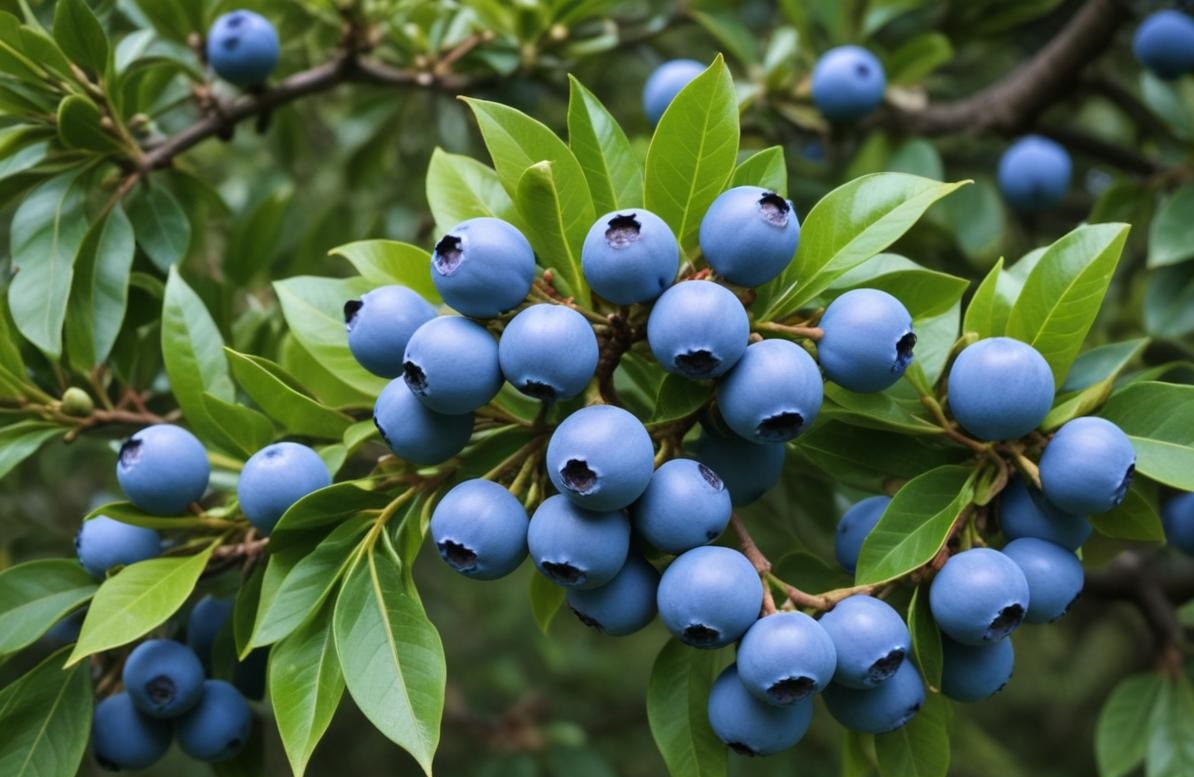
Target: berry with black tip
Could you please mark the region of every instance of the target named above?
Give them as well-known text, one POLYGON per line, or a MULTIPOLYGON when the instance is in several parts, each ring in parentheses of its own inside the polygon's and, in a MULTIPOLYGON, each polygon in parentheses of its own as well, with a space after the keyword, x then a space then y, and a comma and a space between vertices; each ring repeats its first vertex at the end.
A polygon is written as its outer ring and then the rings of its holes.
POLYGON ((240 752, 248 742, 252 732, 252 714, 248 704, 240 691, 230 684, 219 680, 208 680, 204 682, 202 698, 198 705, 176 721, 175 730, 180 748, 191 757, 206 762, 218 762, 228 760, 240 752))
POLYGON ((522 504, 503 486, 488 480, 471 479, 454 486, 440 501, 432 514, 429 529, 438 552, 447 565, 461 574, 475 579, 490 580, 505 576, 518 567, 527 555, 528 516, 522 504))
POLYGON ((819 622, 801 612, 779 612, 764 617, 755 622, 741 639, 737 652, 738 673, 743 685, 757 698, 773 705, 788 705, 798 702, 823 690, 833 678, 837 664, 837 653, 833 640, 819 622))
POLYGON ((747 350, 750 326, 746 311, 738 297, 721 285, 704 279, 678 283, 665 291, 652 308, 647 325, 647 341, 656 359, 666 371, 695 380, 717 378, 734 366, 747 350))
POLYGON ((793 259, 799 242, 800 225, 792 202, 773 191, 755 186, 738 186, 725 191, 716 198, 704 215, 699 228, 699 243, 706 262, 717 274, 734 284, 753 287, 761 285, 779 275, 793 259))
POLYGON ((656 214, 641 208, 610 212, 600 217, 591 227, 583 243, 581 252, 582 272, 591 289, 605 299, 620 305, 648 302, 653 300, 672 284, 678 271, 680 247, 670 227, 656 214))
POLYGON ((485 327, 468 319, 456 316, 436 317, 422 325, 412 334, 405 350, 402 379, 425 406, 438 413, 456 415, 472 412, 488 403, 499 392, 503 380, 497 343, 485 327))
POLYGON ((103 769, 113 771, 146 769, 161 759, 169 749, 173 733, 170 721, 149 717, 138 710, 127 692, 119 692, 102 700, 96 705, 91 728, 91 748, 96 760, 103 769))
POLYGON ((204 671, 202 663, 191 648, 174 640, 156 639, 142 642, 129 655, 123 667, 122 680, 132 701, 142 713, 157 718, 175 718, 193 708, 203 695, 204 671))
POLYGON ((1044 357, 1032 346, 1008 337, 994 337, 978 341, 962 350, 952 365, 948 380, 948 402, 953 415, 965 430, 983 440, 1005 440, 1019 438, 1037 428, 1051 409, 1055 388, 1052 372, 1044 357))
POLYGON ((330 485, 332 481, 330 471, 319 454, 310 447, 292 442, 279 442, 265 447, 253 454, 246 463, 239 477, 237 493, 241 508, 252 525, 262 534, 269 534, 286 511, 304 496, 330 485))
POLYGON ((509 222, 493 217, 477 217, 457 224, 437 242, 431 263, 431 274, 434 285, 446 303, 463 315, 475 318, 492 318, 519 305, 529 293, 535 275, 535 261, 533 249, 523 234, 509 222))
POLYGON ((501 371, 507 381, 523 394, 547 402, 571 398, 580 394, 594 376, 599 359, 599 346, 591 324, 579 313, 563 305, 535 304, 521 311, 508 323, 499 340, 499 360, 501 371))
POLYGON ((1014 667, 1014 649, 1010 638, 980 646, 966 645, 942 636, 943 659, 941 689, 943 694, 956 701, 967 702, 979 701, 993 696, 1005 687, 1012 675, 1014 667))
POLYGON ((743 635, 758 617, 763 602, 763 589, 758 574, 749 560, 736 550, 718 546, 703 546, 687 551, 676 558, 664 572, 659 585, 657 603, 661 619, 669 630, 684 643, 697 648, 718 648, 733 642, 743 635))
POLYGON ((552 582, 566 588, 595 588, 610 582, 622 568, 628 556, 630 539, 630 524, 621 511, 591 511, 576 505, 562 495, 557 494, 545 500, 534 513, 528 529, 527 542, 530 556, 537 569, 552 582))
POLYGON ((716 472, 725 484, 734 506, 746 506, 758 500, 779 481, 783 471, 786 447, 782 444, 758 444, 749 442, 734 434, 726 434, 719 431, 709 422, 703 422, 699 436, 690 449, 693 457, 716 472))
POLYGON ((474 419, 473 414, 447 415, 435 412, 425 407, 412 392, 403 379, 395 379, 384 388, 374 406, 373 420, 382 438, 397 457, 418 464, 438 464, 454 456, 463 449, 471 437, 474 419))
POLYGON ((1020 568, 1009 556, 989 548, 973 548, 950 557, 930 585, 930 610, 942 632, 956 641, 970 645, 983 645, 1006 638, 1022 624, 1030 608, 1030 593, 1028 582, 1020 568))
POLYGON ((727 425, 742 438, 755 443, 783 443, 793 439, 812 425, 823 401, 823 385, 820 371, 814 359, 801 347, 790 341, 771 339, 750 345, 738 363, 722 380, 717 389, 717 405, 727 425))
POLYGON ((566 593, 568 606, 583 624, 611 636, 623 636, 639 631, 653 620, 657 612, 656 597, 660 576, 657 570, 640 556, 632 554, 614 578, 604 585, 590 589, 569 588, 566 593))
POLYGON ((857 392, 877 392, 894 385, 913 361, 913 350, 917 340, 908 311, 899 300, 884 291, 873 289, 854 289, 831 301, 820 321, 823 335, 817 344, 817 358, 828 379, 849 390, 857 392))
POLYGON ((143 511, 158 515, 175 515, 183 513, 190 504, 200 499, 206 490, 210 474, 210 466, 205 448, 194 435, 181 427, 169 424, 156 424, 142 429, 134 434, 121 446, 116 469, 118 481, 122 489, 131 502, 143 511))
POLYGON ((654 468, 654 448, 650 436, 641 422, 632 414, 620 408, 609 405, 592 405, 572 413, 554 431, 547 446, 546 463, 549 476, 558 491, 576 504, 587 509, 604 511, 621 509, 628 506, 642 495, 651 480, 654 468))
POLYGON ((239 86, 256 86, 262 84, 274 70, 279 60, 279 42, 276 30, 268 19, 252 11, 242 9, 229 12, 217 18, 208 32, 206 44, 206 57, 213 69, 221 78, 239 86))
POLYGON ((1080 417, 1069 421, 1058 430, 1046 446, 1040 460, 1040 476, 1043 495, 1053 504, 1066 512, 1082 514, 1105 512, 1122 503, 1126 496, 1135 472, 1136 453, 1131 441, 1117 425, 1099 417, 1080 417))
POLYGON ((412 334, 423 324, 437 316, 436 309, 411 289, 397 284, 377 288, 363 294, 360 299, 349 300, 343 307, 349 348, 357 361, 368 371, 378 376, 392 379, 402 375, 405 348, 412 334))
POLYGON ((1001 551, 1013 560, 1024 574, 1029 590, 1029 606, 1024 618, 1027 622, 1036 624, 1053 622, 1064 615, 1081 593, 1085 580, 1083 567, 1073 551, 1047 541, 1027 537, 1010 541, 1001 551))
POLYGON ((831 715, 842 725, 848 729, 864 733, 881 734, 899 729, 911 721, 916 715, 925 702, 925 689, 919 672, 911 662, 905 660, 889 680, 877 686, 863 689, 852 688, 835 683, 826 688, 822 696, 831 715))
POLYGON ((791 748, 803 738, 811 723, 813 707, 811 698, 805 698, 787 705, 778 706, 761 701, 749 692, 741 680, 737 666, 729 665, 719 676, 711 688, 707 709, 710 726, 721 741, 741 756, 767 756, 791 748))
POLYGON ((870 51, 855 45, 846 45, 830 49, 819 58, 814 68, 811 79, 812 98, 819 111, 828 119, 835 122, 853 122, 863 118, 876 109, 883 100, 886 87, 885 72, 880 62, 870 51))
POLYGON ((877 598, 857 593, 837 603, 834 608, 822 616, 819 623, 832 640, 836 649, 836 668, 833 681, 836 685, 859 689, 875 687, 888 681, 905 662, 911 648, 911 636, 903 620, 891 606, 877 598))
POLYGON ((678 458, 664 462, 655 472, 646 490, 633 507, 634 525, 639 534, 652 546, 664 552, 676 554, 711 542, 719 537, 729 523, 732 510, 731 497, 722 480, 710 467, 690 459, 678 458))

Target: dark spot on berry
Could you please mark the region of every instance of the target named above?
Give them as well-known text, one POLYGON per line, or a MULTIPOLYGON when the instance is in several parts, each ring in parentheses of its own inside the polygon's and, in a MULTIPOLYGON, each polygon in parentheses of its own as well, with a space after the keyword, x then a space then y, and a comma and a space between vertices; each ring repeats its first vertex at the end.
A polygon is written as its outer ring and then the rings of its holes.
POLYGON ((164 706, 169 704, 175 699, 176 693, 176 687, 172 679, 164 675, 160 675, 150 679, 144 687, 149 698, 155 705, 164 706))
POLYGON ((759 423, 756 428, 756 436, 767 442, 785 442, 796 437, 801 430, 803 423, 803 418, 801 414, 796 412, 786 411, 770 416, 759 423))
POLYGON ((587 577, 585 572, 566 562, 558 562, 544 561, 541 566, 545 574, 554 582, 563 586, 576 586, 584 583, 587 577))
POLYGON ((912 361, 914 348, 917 342, 917 336, 912 332, 907 332, 897 341, 896 348, 897 358, 892 368, 893 372, 899 371, 902 372, 912 361))
POLYGON ((264 451, 265 458, 276 458, 282 454, 281 448, 271 446, 264 451))
POLYGON ((892 677, 902 664, 906 656, 905 650, 901 648, 896 648, 872 664, 867 671, 867 679, 870 684, 877 685, 892 677))
POLYGON ((738 742, 731 742, 726 745, 737 754, 748 757, 754 757, 758 755, 756 751, 744 743, 738 742))
POLYGON ((791 209, 787 201, 776 193, 768 192, 759 199, 760 212, 765 221, 774 226, 781 228, 786 227, 791 209))
POLYGON ((227 18, 226 26, 234 28, 238 27, 244 23, 246 19, 245 15, 240 13, 232 13, 227 18))
POLYGON ((1058 620, 1065 615, 1068 614, 1071 609, 1081 597, 1081 591, 1079 591, 1070 601, 1066 606, 1060 615, 1050 621, 1051 622, 1058 620))
POLYGON ((871 69, 867 63, 859 63, 855 64, 854 69, 857 76, 864 79, 870 77, 871 69))
POLYGON ((705 536, 707 541, 711 542, 717 539, 720 534, 718 531, 710 529, 705 532, 705 536))
POLYGON ((721 360, 707 349, 693 349, 674 356, 674 363, 677 369, 688 378, 702 378, 710 376, 720 364, 721 360))
POLYGON ((681 637, 684 642, 695 647, 715 647, 720 640, 721 635, 719 630, 710 627, 703 624, 692 624, 683 629, 681 637))
POLYGON ((519 389, 524 395, 546 402, 555 402, 558 393, 555 387, 543 382, 532 380, 526 380, 519 389))
POLYGON ((698 463, 698 471, 707 484, 716 491, 720 491, 724 489, 724 484, 721 478, 710 468, 702 463, 698 463))
POLYGON ((615 249, 622 249, 627 247, 638 240, 641 232, 641 224, 633 214, 617 215, 609 221, 605 236, 608 245, 615 249))
POLYGON ((432 263, 439 275, 450 275, 457 270, 463 258, 463 252, 462 239, 452 235, 445 235, 436 245, 432 263))
POLYGON ((1025 613, 1025 608, 1017 603, 1003 608, 997 616, 991 621, 986 637, 988 641, 996 641, 1005 637, 1015 630, 1022 623, 1025 613))
POLYGON ((381 424, 376 415, 373 415, 373 422, 384 442, 389 446, 390 442, 389 438, 381 424))
POLYGON ((221 45, 225 50, 232 51, 236 50, 239 46, 240 38, 237 36, 227 36, 221 41, 221 45))
POLYGON ((889 731, 893 731, 902 727, 912 720, 920 710, 922 705, 919 701, 909 707, 889 731))
POLYGON ((569 459, 561 469, 560 474, 564 486, 573 492, 582 495, 590 494, 597 486, 599 478, 596 473, 590 468, 584 459, 569 459))
POLYGON ((118 461, 121 467, 127 468, 136 464, 140 457, 142 445, 141 439, 131 438, 122 444, 118 456, 118 461))
POLYGON ((600 632, 604 632, 604 628, 600 622, 594 618, 591 617, 574 608, 570 608, 579 620, 586 626, 594 629, 600 632))
POLYGON ((1133 462, 1126 470, 1120 484, 1113 496, 1113 504, 1118 505, 1122 503, 1133 481, 1135 470, 1135 463, 1133 462))
POLYGON ((403 366, 403 374, 405 382, 412 392, 418 396, 424 396, 428 388, 426 376, 421 367, 412 361, 407 360, 403 366))
POLYGON ((778 704, 789 704, 805 698, 814 692, 816 684, 812 678, 804 676, 798 677, 789 677, 772 684, 767 690, 767 695, 778 704))
POLYGON ((345 302, 343 308, 344 318, 347 330, 351 331, 355 322, 357 315, 364 305, 363 301, 354 299, 345 302))
POLYGON ((459 572, 468 572, 475 569, 478 556, 476 552, 464 545, 451 540, 445 540, 436 544, 441 557, 450 567, 459 572))

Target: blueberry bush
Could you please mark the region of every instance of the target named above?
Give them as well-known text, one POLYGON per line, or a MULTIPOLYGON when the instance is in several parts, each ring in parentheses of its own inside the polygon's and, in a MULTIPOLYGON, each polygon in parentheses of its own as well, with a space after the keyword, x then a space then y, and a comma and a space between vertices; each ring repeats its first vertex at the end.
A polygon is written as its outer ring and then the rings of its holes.
POLYGON ((1194 776, 1194 339, 1194 19, 1173 3, 872 0, 678 3, 598 0, 323 1, 0 0, 0 187, 8 248, 0 328, 0 776, 62 777, 104 769, 236 777, 303 773, 725 776, 809 773, 889 777, 1028 774, 1194 776))

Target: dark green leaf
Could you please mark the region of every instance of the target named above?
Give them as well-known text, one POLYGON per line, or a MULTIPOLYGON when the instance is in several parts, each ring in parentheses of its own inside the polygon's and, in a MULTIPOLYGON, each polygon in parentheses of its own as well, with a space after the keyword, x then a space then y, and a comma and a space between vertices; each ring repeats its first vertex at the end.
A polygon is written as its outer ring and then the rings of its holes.
POLYGON ((948 37, 940 32, 930 32, 913 38, 902 45, 888 59, 886 68, 888 81, 895 86, 916 83, 940 66, 950 61, 954 56, 953 48, 948 37))
POLYGON ((559 273, 573 295, 581 305, 588 306, 590 302, 589 290, 581 269, 580 246, 594 218, 592 210, 586 211, 566 208, 553 163, 545 161, 528 167, 518 181, 515 198, 519 211, 527 224, 528 236, 541 263, 559 273))
POLYGON ((329 254, 340 256, 349 261, 361 276, 375 285, 396 284, 410 288, 432 304, 442 304, 442 299, 434 285, 431 274, 430 255, 422 249, 402 242, 385 240, 365 240, 346 244, 332 249, 329 254))
POLYGON ((282 237, 283 222, 293 193, 289 187, 279 187, 257 202, 236 224, 224 254, 223 265, 225 273, 232 279, 242 284, 246 283, 259 272, 269 267, 271 261, 278 252, 282 237))
POLYGON ((0 741, 0 773, 8 777, 73 777, 77 772, 87 747, 93 714, 93 697, 89 667, 85 664, 62 670, 64 649, 48 657, 30 672, 0 692, 0 728, 5 732, 0 741))
POLYGON ((928 587, 923 585, 915 590, 908 608, 907 622, 912 638, 912 645, 918 667, 924 680, 935 693, 940 688, 943 663, 943 652, 941 636, 929 606, 928 587))
POLYGON ((669 372, 660 385, 655 404, 655 413, 652 421, 657 423, 675 420, 688 416, 705 406, 712 396, 713 388, 712 384, 693 381, 669 372))
POLYGON ((117 203, 105 218, 93 224, 78 254, 77 275, 72 286, 66 330, 67 346, 73 364, 84 371, 106 360, 114 345, 124 320, 128 299, 129 276, 135 253, 133 228, 121 205, 117 203))
POLYGON ((542 634, 546 634, 552 622, 565 601, 565 591, 561 587, 554 584, 541 574, 535 572, 530 576, 529 591, 529 596, 532 612, 542 634))
POLYGON ((426 179, 426 192, 429 205, 439 231, 445 232, 464 220, 477 217, 496 217, 519 224, 513 201, 493 169, 467 156, 452 154, 437 148, 432 153, 426 179))
POLYGON ((787 197, 788 181, 786 160, 782 146, 773 146, 757 152, 738 164, 731 179, 731 186, 754 185, 773 191, 785 197, 787 197))
POLYGON ((725 777, 727 761, 726 749, 710 728, 707 712, 708 695, 714 678, 717 655, 715 651, 695 650, 672 638, 660 652, 653 666, 647 692, 647 711, 651 732, 672 777, 725 777))
POLYGON ((597 214, 641 206, 643 202, 643 169, 623 130, 598 99, 575 78, 569 75, 570 93, 568 109, 569 144, 585 174, 597 214))
POLYGON ((1163 682, 1150 719, 1146 760, 1146 777, 1183 777, 1194 773, 1194 738, 1191 734, 1194 729, 1194 690, 1188 678, 1183 675, 1176 678, 1168 678, 1163 682))
POLYGON ((1148 267, 1158 267, 1181 263, 1194 257, 1194 221, 1189 217, 1194 210, 1194 183, 1187 183, 1167 198, 1151 223, 1149 235, 1148 267))
POLYGON ((324 406, 301 390, 294 379, 278 365, 264 358, 241 353, 225 348, 232 375, 254 402, 292 434, 323 439, 339 439, 353 422, 351 417, 324 406))
POLYGON ((1106 536, 1118 539, 1151 542, 1165 542, 1164 530, 1155 506, 1141 494, 1138 486, 1134 486, 1128 492, 1123 502, 1111 510, 1089 516, 1092 524, 1097 531, 1106 536))
POLYGON ((64 145, 71 148, 110 153, 120 149, 120 145, 113 136, 102 128, 100 110, 91 100, 80 95, 71 95, 62 100, 59 105, 56 122, 59 135, 64 145))
POLYGON ((722 48, 741 64, 745 66, 752 66, 758 64, 759 59, 756 41, 757 36, 743 22, 738 14, 732 11, 714 12, 692 11, 692 17, 716 39, 722 48))
POLYGON ((1186 262, 1182 264, 1162 267, 1148 273, 1143 310, 1145 328, 1148 333, 1159 337, 1178 338, 1194 333, 1194 262, 1186 262))
POLYGON ((42 559, 17 565, 0 572, 0 656, 16 652, 37 640, 53 625, 91 598, 99 586, 77 561, 65 559, 42 559))
POLYGON ((304 532, 343 522, 348 517, 367 510, 381 510, 392 501, 392 497, 380 492, 370 491, 353 482, 340 482, 310 493, 292 505, 283 515, 271 533, 271 548, 277 548, 292 544, 292 540, 300 540, 304 532))
POLYGON ((55 6, 53 25, 54 38, 65 55, 94 75, 102 75, 107 67, 110 45, 99 21, 84 0, 60 0, 55 6))
POLYGON ((1109 396, 1120 373, 1147 345, 1148 340, 1143 338, 1099 347, 1081 355, 1074 363, 1065 382, 1060 388, 1054 406, 1041 425, 1043 429, 1053 429, 1076 417, 1089 414, 1104 403, 1109 396))
POLYGON ((0 428, 0 479, 23 461, 34 453, 48 440, 65 432, 63 427, 51 423, 38 421, 22 421, 0 428))
POLYGON ((137 242, 161 272, 166 272, 184 257, 190 241, 191 225, 186 213, 171 192, 160 184, 143 190, 128 202, 128 215, 135 229, 137 242))
POLYGON ((950 709, 949 702, 939 694, 928 694, 924 704, 910 723, 892 732, 875 736, 875 748, 881 777, 947 777, 950 760, 950 748, 949 729, 950 709))
POLYGON ((1194 387, 1156 382, 1134 383, 1115 393, 1101 411, 1101 415, 1120 426, 1130 439, 1137 454, 1136 468, 1138 472, 1152 479, 1185 491, 1194 491, 1194 387))
POLYGON ((874 487, 889 478, 910 478, 935 467, 950 463, 956 463, 965 455, 954 446, 940 446, 932 444, 927 438, 865 428, 826 418, 819 417, 813 427, 792 443, 796 448, 825 472, 841 475, 856 485, 874 487))
POLYGON ((1147 673, 1128 677, 1119 683, 1103 705, 1095 732, 1095 753, 1100 777, 1125 777, 1134 771, 1145 759, 1151 715, 1162 692, 1163 680, 1158 674, 1147 673))
POLYGON ((295 776, 302 777, 311 754, 327 729, 338 706, 344 690, 344 681, 335 647, 330 603, 322 612, 275 647, 271 653, 268 676, 271 702, 280 737, 295 776))

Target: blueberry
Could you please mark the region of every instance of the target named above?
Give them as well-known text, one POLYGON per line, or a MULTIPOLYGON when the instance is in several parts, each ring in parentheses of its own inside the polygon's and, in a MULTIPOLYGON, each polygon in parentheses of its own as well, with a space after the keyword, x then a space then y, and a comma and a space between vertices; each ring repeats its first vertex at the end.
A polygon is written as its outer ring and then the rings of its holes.
POLYGON ((461 222, 440 239, 433 254, 431 275, 435 286, 446 303, 463 315, 476 318, 492 318, 519 305, 529 293, 535 273, 534 252, 524 235, 514 226, 500 219, 489 217, 478 217, 461 222))
POLYGON ((884 390, 897 382, 911 363, 917 338, 913 331, 911 316, 900 301, 888 293, 873 289, 854 289, 843 294, 829 304, 819 323, 824 335, 817 345, 818 360, 828 379, 849 390, 857 392, 874 392, 884 390))
POLYGON ((111 567, 127 565, 158 556, 161 546, 161 539, 157 531, 120 522, 102 515, 83 522, 75 538, 76 553, 81 564, 95 578, 102 579, 111 567))
POLYGON ((230 620, 234 609, 234 602, 230 599, 205 595, 192 608, 188 617, 186 628, 186 643, 196 654, 205 668, 210 669, 213 656, 213 647, 220 632, 230 620))
POLYGON ((1073 551, 1050 542, 1028 537, 1014 540, 1006 545, 1001 552, 1013 560, 1022 571, 1027 582, 1029 591, 1029 606, 1024 619, 1030 623, 1049 623, 1062 617, 1078 597, 1084 586, 1084 569, 1073 551))
POLYGON ((638 208, 610 212, 600 217, 591 227, 583 243, 581 255, 583 275, 593 291, 611 302, 622 305, 652 301, 672 284, 679 267, 679 245, 669 226, 656 215, 644 209, 638 208))
POLYGON ((665 571, 660 582, 657 599, 660 616, 666 627, 682 641, 691 646, 701 648, 718 648, 733 642, 743 635, 759 616, 763 598, 763 588, 757 572, 746 557, 733 549, 717 546, 703 546, 687 551, 676 558, 665 571))
POLYGON ((54 624, 41 638, 44 644, 51 650, 56 650, 67 645, 77 642, 87 610, 86 606, 69 614, 54 624))
POLYGON ((640 556, 630 555, 621 569, 613 579, 604 585, 590 589, 569 588, 566 593, 568 605, 583 623, 605 634, 613 636, 623 636, 639 631, 652 621, 657 613, 656 596, 660 576, 657 570, 640 556))
POLYGON ((1068 512, 1081 514, 1106 512, 1123 502, 1134 475, 1136 456, 1133 444, 1120 428, 1110 421, 1095 417, 1081 417, 1069 421, 1058 430, 1046 446, 1040 460, 1040 477, 1044 496, 1055 506, 1068 512))
POLYGON ((738 363, 719 384, 717 391, 717 403, 726 424, 741 437, 755 443, 782 443, 793 439, 812 425, 823 401, 823 386, 820 372, 815 361, 803 348, 789 341, 773 339, 751 344, 738 363))
POLYGON ((889 496, 880 496, 868 497, 856 503, 847 510, 838 523, 835 534, 835 557, 841 567, 852 575, 855 571, 862 546, 872 529, 876 526, 891 500, 889 496))
POLYGON ((611 405, 594 405, 576 411, 559 424, 550 439, 546 453, 546 461, 549 477, 557 489, 575 503, 588 509, 603 511, 620 509, 628 506, 643 494, 651 479, 654 466, 654 449, 650 436, 640 421, 631 413, 611 405))
POLYGON ((237 689, 228 683, 218 680, 208 680, 204 682, 202 700, 198 705, 176 722, 176 732, 180 748, 188 755, 198 760, 209 762, 223 761, 235 756, 247 744, 252 732, 252 713, 245 699, 237 689))
POLYGON ((500 390, 503 378, 499 362, 498 344, 484 327, 468 319, 455 316, 443 316, 431 320, 418 328, 410 338, 405 351, 403 380, 424 405, 435 412, 454 415, 472 412, 488 403, 500 390))
POLYGON ((711 468, 694 460, 679 458, 667 461, 656 470, 646 490, 633 507, 634 525, 640 535, 652 546, 667 553, 676 554, 711 542, 719 537, 729 522, 732 510, 731 497, 722 480, 711 468))
POLYGON ((738 297, 721 285, 709 281, 698 280, 679 283, 668 289, 654 304, 648 320, 647 339, 654 356, 666 371, 696 380, 720 377, 735 365, 747 349, 750 327, 746 311, 738 297))
POLYGON ((1049 139, 1036 135, 1028 135, 1019 139, 1006 149, 999 161, 997 178, 1000 190, 1011 207, 1017 211, 1028 213, 1052 208, 1063 200, 1069 188, 1072 172, 1072 162, 1069 154, 1061 145, 1049 139))
POLYGON ((363 294, 359 300, 349 300, 343 307, 349 347, 356 360, 368 371, 381 377, 394 378, 402 375, 404 354, 407 343, 414 331, 437 315, 434 307, 409 288, 397 285, 390 285, 377 288, 363 294))
POLYGON ((785 456, 785 446, 781 444, 757 444, 746 441, 736 435, 721 433, 707 424, 703 424, 700 435, 691 448, 694 458, 708 466, 721 477, 729 492, 733 506, 745 506, 758 500, 779 481, 782 474, 785 456))
POLYGON ((265 447, 253 454, 246 463, 239 477, 237 493, 241 508, 252 525, 263 534, 269 534, 282 516, 294 503, 310 493, 330 485, 332 481, 327 465, 311 447, 292 442, 279 442, 265 447))
POLYGON ((144 714, 157 718, 175 718, 193 708, 203 695, 204 671, 202 663, 190 647, 172 640, 155 639, 142 642, 129 655, 124 665, 122 677, 125 688, 136 707, 144 714))
POLYGON ((911 662, 905 661, 888 681, 872 688, 856 689, 833 683, 823 692, 823 698, 830 713, 841 725, 850 730, 875 734, 886 733, 901 728, 913 719, 925 701, 925 690, 919 672, 911 662))
POLYGON ((1160 78, 1170 80, 1194 71, 1194 19, 1185 13, 1176 10, 1166 9, 1151 14, 1138 26, 1133 39, 1133 51, 1138 61, 1160 78))
POLYGON ((662 63, 651 73, 645 84, 643 94, 643 110, 652 126, 657 124, 668 106, 679 92, 706 69, 705 65, 693 59, 677 59, 662 63))
POLYGON ((1052 504, 1036 489, 1028 485, 1022 476, 1015 475, 1001 495, 1000 508, 1000 520, 1004 535, 1010 540, 1026 537, 1033 537, 1055 543, 1071 550, 1077 550, 1086 540, 1093 530, 1086 516, 1072 514, 1059 509, 1052 504))
POLYGON ((779 275, 793 259, 799 242, 800 225, 792 202, 772 191, 754 186, 740 186, 729 189, 718 196, 706 211, 699 228, 699 243, 706 262, 714 271, 732 283, 744 286, 759 286, 779 275))
POLYGON ((738 674, 743 684, 756 698, 773 705, 787 705, 798 702, 823 690, 834 676, 837 662, 835 643, 819 622, 801 612, 780 612, 762 618, 755 622, 742 638, 737 651, 738 674))
POLYGON ((1168 500, 1162 510, 1162 520, 1167 542, 1188 555, 1194 555, 1194 493, 1183 493, 1168 500))
POLYGON ((538 570, 551 581, 565 588, 595 588, 610 583, 625 564, 629 552, 630 525, 621 511, 591 511, 575 505, 566 498, 557 494, 545 500, 534 513, 527 535, 529 553, 538 570))
POLYGON ((739 668, 730 664, 719 676, 711 688, 708 703, 708 718, 714 733, 731 749, 743 756, 767 756, 786 750, 797 744, 807 731, 812 719, 813 707, 811 698, 806 698, 784 706, 778 706, 761 701, 749 692, 739 676, 739 668))
POLYGON ((835 122, 854 122, 868 115, 879 106, 883 99, 886 87, 885 73, 881 64, 871 52, 859 46, 846 45, 830 49, 819 58, 814 68, 811 79, 812 98, 819 111, 828 119, 835 122))
POLYGON ((429 528, 435 545, 446 564, 459 573, 475 579, 490 580, 502 577, 515 570, 527 555, 528 516, 521 503, 505 488, 491 481, 471 478, 454 486, 440 501, 433 512, 429 528))
POLYGON ((499 342, 499 360, 501 371, 507 381, 525 395, 545 401, 553 401, 575 397, 583 391, 595 374, 599 356, 598 343, 592 327, 580 313, 561 305, 537 303, 521 311, 506 325, 499 342))
POLYGON ((159 424, 144 428, 134 434, 121 446, 116 469, 119 484, 130 501, 143 511, 159 515, 173 515, 182 513, 191 503, 200 499, 206 490, 211 468, 204 447, 194 435, 180 427, 168 424, 159 424))
POLYGON ((1030 604, 1030 592, 1028 582, 1016 562, 1000 552, 987 548, 974 548, 951 556, 933 581, 930 588, 930 606, 932 614, 942 632, 956 641, 971 645, 983 645, 1005 638, 1017 629, 1027 614, 1030 604))
POLYGON ((206 57, 213 69, 221 78, 240 86, 255 86, 263 83, 276 67, 279 57, 279 40, 273 25, 263 16, 248 10, 236 10, 218 17, 209 30, 206 45, 206 57))
POLYGON ((836 648, 837 664, 833 680, 836 685, 859 689, 875 687, 888 681, 905 662, 911 646, 911 636, 901 616, 887 603, 875 597, 857 594, 838 602, 834 608, 821 617, 820 624, 831 638, 836 648))
POLYGON ((169 748, 173 733, 170 721, 152 718, 139 712, 126 691, 105 698, 96 705, 91 730, 92 751, 100 766, 111 771, 146 769, 164 756, 169 748))
POLYGON ((949 406, 955 418, 970 433, 983 440, 1003 440, 1019 438, 1038 427, 1051 408, 1055 389, 1052 373, 1043 356, 1031 346, 1008 337, 995 337, 978 341, 962 350, 955 360, 948 378, 949 406))
POLYGON ((941 686, 942 694, 954 700, 964 702, 979 701, 990 697, 1002 690, 1012 676, 1014 665, 1014 650, 1010 638, 980 646, 964 645, 943 636, 943 666, 941 686))
POLYGON ((383 389, 374 406, 374 422, 385 442, 398 457, 419 464, 438 464, 454 456, 462 450, 472 435, 474 414, 446 415, 427 409, 413 394, 403 379, 394 379, 383 389))

